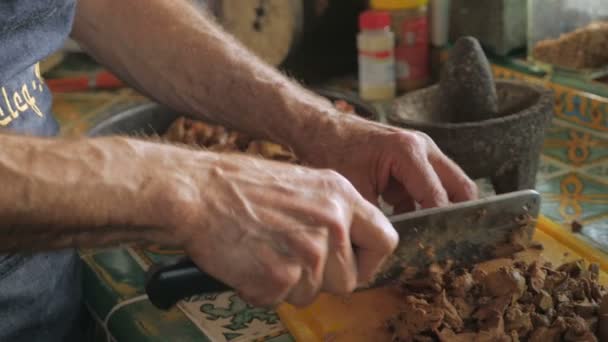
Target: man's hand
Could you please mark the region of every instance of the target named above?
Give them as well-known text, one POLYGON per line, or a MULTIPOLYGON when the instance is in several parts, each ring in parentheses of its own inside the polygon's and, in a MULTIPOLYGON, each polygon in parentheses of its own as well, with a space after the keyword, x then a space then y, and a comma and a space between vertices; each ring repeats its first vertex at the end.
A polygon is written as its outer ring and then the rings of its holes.
POLYGON ((442 153, 434 142, 424 133, 399 129, 367 121, 356 117, 341 115, 329 120, 314 140, 299 145, 298 150, 304 160, 315 166, 335 169, 347 177, 367 200, 376 203, 380 195, 399 212, 414 210, 416 203, 425 208, 445 205, 451 202, 458 202, 475 199, 477 195, 477 187, 455 163, 442 153))
POLYGON ((184 249, 199 267, 236 289, 253 304, 272 305, 284 300, 299 305, 309 304, 319 291, 342 294, 352 291, 357 284, 369 281, 381 263, 396 247, 398 236, 381 212, 363 198, 344 177, 333 171, 312 169, 237 155, 224 155, 123 138, 80 139, 76 140, 30 138, 0 134, 0 177, 3 190, 0 194, 0 253, 78 247, 95 247, 130 242, 160 244, 184 249))
POLYGON ((241 156, 221 156, 209 166, 208 153, 196 154, 189 151, 177 153, 173 156, 175 163, 162 178, 167 181, 158 194, 158 212, 163 213, 160 218, 197 265, 210 274, 233 287, 253 305, 274 305, 284 300, 296 305, 308 305, 320 291, 341 294, 351 293, 359 283, 369 282, 385 258, 392 253, 398 242, 397 234, 383 214, 360 195, 346 179, 334 171, 316 170, 241 156))

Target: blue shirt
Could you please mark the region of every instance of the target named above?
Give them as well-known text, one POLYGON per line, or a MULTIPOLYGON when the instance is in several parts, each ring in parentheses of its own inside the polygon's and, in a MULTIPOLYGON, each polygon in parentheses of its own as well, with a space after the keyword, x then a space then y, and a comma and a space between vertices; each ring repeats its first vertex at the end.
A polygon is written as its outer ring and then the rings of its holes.
MULTIPOLYGON (((51 112, 52 97, 41 76, 38 62, 60 48, 71 30, 75 8, 75 0, 0 0, 0 130, 8 130, 19 133, 40 136, 55 136, 58 132, 58 125, 51 112)), ((0 341, 66 341, 74 339, 73 332, 81 304, 80 262, 74 250, 64 250, 50 253, 0 255, 0 341)))

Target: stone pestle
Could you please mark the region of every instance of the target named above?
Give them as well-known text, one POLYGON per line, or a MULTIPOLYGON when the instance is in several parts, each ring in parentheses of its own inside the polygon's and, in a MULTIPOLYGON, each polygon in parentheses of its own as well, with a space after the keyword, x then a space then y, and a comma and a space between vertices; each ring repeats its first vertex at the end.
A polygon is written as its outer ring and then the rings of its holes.
POLYGON ((457 40, 441 73, 439 85, 439 117, 442 122, 459 123, 481 121, 498 116, 498 98, 495 84, 490 65, 477 39, 470 37, 463 37, 457 40))

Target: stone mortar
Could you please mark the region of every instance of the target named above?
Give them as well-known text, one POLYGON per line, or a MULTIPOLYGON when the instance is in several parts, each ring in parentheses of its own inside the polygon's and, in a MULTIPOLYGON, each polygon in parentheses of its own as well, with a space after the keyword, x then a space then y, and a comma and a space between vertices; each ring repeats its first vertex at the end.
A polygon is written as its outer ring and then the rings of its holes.
POLYGON ((436 142, 440 149, 456 162, 473 179, 490 178, 497 194, 526 189, 535 188, 536 175, 546 127, 550 124, 553 114, 553 94, 550 90, 523 82, 498 80, 496 86, 498 95, 499 109, 497 113, 485 120, 472 122, 456 123, 441 122, 439 87, 435 85, 406 95, 397 100, 395 110, 387 116, 388 122, 395 126, 422 131, 427 134, 436 142))

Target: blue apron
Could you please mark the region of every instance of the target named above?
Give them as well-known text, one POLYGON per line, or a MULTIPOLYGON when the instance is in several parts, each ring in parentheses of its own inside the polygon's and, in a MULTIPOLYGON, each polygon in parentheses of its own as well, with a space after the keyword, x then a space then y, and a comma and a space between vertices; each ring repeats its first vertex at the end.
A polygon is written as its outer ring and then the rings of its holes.
MULTIPOLYGON (((55 136, 58 132, 58 125, 51 112, 52 95, 40 76, 38 62, 61 47, 71 29, 75 8, 75 0, 0 0, 0 129, 24 134, 40 136, 55 136)), ((16 254, 0 256, 0 341, 76 341, 81 339, 75 335, 81 308, 80 260, 73 249, 54 252, 29 255, 16 254)))

